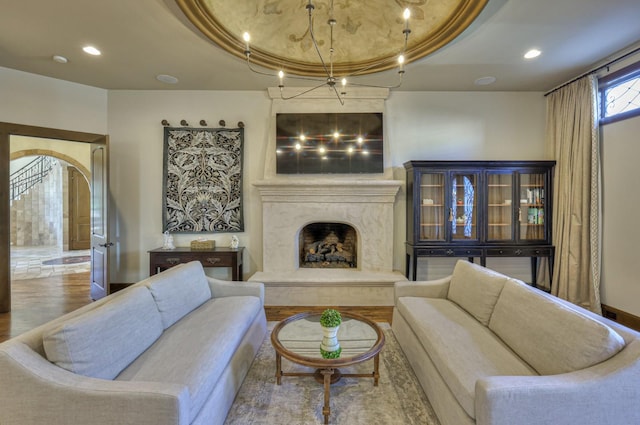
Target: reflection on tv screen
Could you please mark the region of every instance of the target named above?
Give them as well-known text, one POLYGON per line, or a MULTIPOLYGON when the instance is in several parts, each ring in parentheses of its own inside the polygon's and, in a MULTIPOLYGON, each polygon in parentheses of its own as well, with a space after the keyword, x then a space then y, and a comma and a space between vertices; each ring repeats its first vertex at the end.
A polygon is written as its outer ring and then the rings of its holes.
POLYGON ((383 126, 382 113, 309 113, 305 114, 288 113, 276 115, 276 165, 278 174, 358 173, 383 173, 383 126))

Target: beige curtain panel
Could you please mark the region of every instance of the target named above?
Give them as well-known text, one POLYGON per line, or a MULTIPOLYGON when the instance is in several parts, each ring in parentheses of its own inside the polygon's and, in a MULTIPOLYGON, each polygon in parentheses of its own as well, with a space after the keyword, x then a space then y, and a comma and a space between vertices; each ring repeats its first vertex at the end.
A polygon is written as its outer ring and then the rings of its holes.
POLYGON ((590 75, 547 95, 547 144, 551 154, 556 161, 555 174, 553 239, 556 249, 552 288, 552 294, 601 314, 600 297, 600 164, 597 109, 597 79, 590 75))

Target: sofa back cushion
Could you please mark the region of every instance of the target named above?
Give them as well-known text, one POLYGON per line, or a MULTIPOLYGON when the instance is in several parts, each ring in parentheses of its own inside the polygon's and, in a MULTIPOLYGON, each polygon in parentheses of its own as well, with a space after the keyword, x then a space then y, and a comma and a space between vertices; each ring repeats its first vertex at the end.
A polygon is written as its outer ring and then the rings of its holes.
POLYGON ((487 327, 495 304, 508 277, 499 273, 481 266, 462 260, 457 262, 452 275, 447 298, 455 303, 472 315, 480 322, 487 327))
POLYGON ((122 294, 117 294, 114 299, 94 309, 66 321, 48 331, 43 337, 43 344, 47 359, 60 367, 80 375, 104 379, 113 379, 151 345, 156 341, 163 331, 161 318, 151 294, 146 287, 136 287, 122 294))
POLYGON ((625 343, 621 336, 606 325, 581 313, 577 310, 554 301, 553 297, 511 278, 506 284, 496 304, 489 326, 509 347, 541 375, 560 374, 583 369, 601 362, 613 356, 624 347, 625 343))
POLYGON ((188 263, 179 265, 146 279, 144 284, 148 287, 156 303, 161 316, 164 329, 166 329, 211 298, 211 291, 201 263, 196 260, 188 263))

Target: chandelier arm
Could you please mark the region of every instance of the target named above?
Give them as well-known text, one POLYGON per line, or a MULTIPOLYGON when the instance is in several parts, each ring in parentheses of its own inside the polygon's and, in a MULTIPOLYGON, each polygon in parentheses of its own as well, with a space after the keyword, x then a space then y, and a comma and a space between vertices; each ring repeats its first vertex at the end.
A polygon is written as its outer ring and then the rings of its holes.
POLYGON ((307 90, 301 92, 297 94, 291 96, 285 97, 282 92, 282 87, 280 91, 281 93, 281 99, 286 100, 294 99, 310 92, 326 85, 324 82, 321 84, 313 87, 307 90))
POLYGON ((247 63, 249 70, 257 74, 272 77, 277 77, 277 74, 261 71, 252 67, 252 64, 251 64, 249 55, 247 55, 247 63))
POLYGON ((335 93, 338 99, 342 106, 343 104, 344 106, 344 101, 341 96, 336 87, 335 84, 333 85, 331 85, 331 87, 335 93))
MULTIPOLYGON (((324 70, 327 75, 327 78, 331 78, 331 74, 330 74, 320 50, 316 40, 315 35, 313 28, 312 7, 308 7, 309 13, 309 32, 312 42, 317 53, 319 57, 321 63, 324 70)), ((312 5, 310 0, 309 1, 309 5, 313 6, 312 5)))
POLYGON ((403 72, 398 74, 400 74, 400 76, 398 82, 394 85, 377 85, 371 84, 357 83, 349 82, 348 85, 351 86, 363 87, 376 88, 383 88, 388 89, 399 88, 402 84, 403 76, 403 72))

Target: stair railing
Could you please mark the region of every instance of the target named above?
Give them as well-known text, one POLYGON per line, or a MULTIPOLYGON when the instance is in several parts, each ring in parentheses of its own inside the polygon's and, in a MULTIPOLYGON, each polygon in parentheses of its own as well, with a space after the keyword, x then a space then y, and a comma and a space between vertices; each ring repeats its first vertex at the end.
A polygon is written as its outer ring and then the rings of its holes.
POLYGON ((37 184, 42 182, 44 179, 53 168, 54 160, 52 157, 44 156, 39 156, 20 169, 10 175, 10 200, 15 200, 28 191, 32 187, 37 184))

